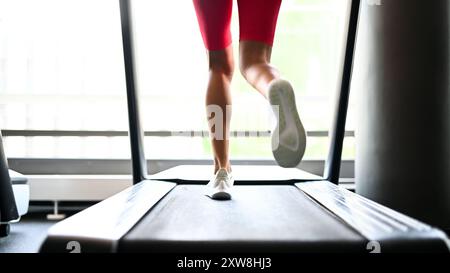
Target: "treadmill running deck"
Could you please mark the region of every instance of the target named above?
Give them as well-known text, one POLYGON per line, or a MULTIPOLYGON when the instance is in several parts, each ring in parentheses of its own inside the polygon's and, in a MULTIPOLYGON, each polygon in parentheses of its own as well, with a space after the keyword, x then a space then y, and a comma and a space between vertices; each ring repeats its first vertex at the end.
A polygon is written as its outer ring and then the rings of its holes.
POLYGON ((337 218, 314 202, 305 194, 294 186, 235 186, 232 201, 215 201, 206 196, 205 186, 179 185, 164 198, 120 241, 119 251, 187 251, 191 249, 197 251, 226 251, 247 250, 258 251, 259 246, 270 247, 274 250, 320 251, 321 247, 326 246, 327 251, 344 250, 361 250, 365 239, 346 225, 337 218))

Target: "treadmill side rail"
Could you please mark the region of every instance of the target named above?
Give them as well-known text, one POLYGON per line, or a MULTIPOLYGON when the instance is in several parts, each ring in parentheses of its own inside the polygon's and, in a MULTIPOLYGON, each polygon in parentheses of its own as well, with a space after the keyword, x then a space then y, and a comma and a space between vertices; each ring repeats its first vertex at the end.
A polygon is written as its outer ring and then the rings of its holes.
POLYGON ((148 211, 176 186, 175 183, 156 181, 143 181, 127 189, 73 216, 54 225, 49 231, 46 239, 40 248, 40 252, 115 252, 119 239, 125 235, 148 211))
POLYGON ((450 252, 450 247, 449 240, 444 232, 432 227, 412 218, 379 204, 327 181, 313 181, 315 182, 297 183, 296 186, 317 202, 334 214, 352 228, 365 237, 368 241, 377 242, 389 252, 395 252, 399 251, 414 252, 430 251, 435 252, 450 252), (415 246, 421 249, 410 249, 415 246))

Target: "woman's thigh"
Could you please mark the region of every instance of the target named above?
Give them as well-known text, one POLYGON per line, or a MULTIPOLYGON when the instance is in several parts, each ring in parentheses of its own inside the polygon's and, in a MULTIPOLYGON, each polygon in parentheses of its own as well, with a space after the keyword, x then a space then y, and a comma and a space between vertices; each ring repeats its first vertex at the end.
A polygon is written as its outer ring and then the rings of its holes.
MULTIPOLYGON (((206 48, 211 51, 222 50, 228 47, 232 41, 230 28, 232 13, 233 0, 193 0, 194 5, 203 40, 206 48)), ((264 0, 260 2, 267 1, 264 0)))
POLYGON ((279 11, 282 0, 238 0, 240 31, 240 41, 253 41, 262 42, 271 46, 273 45, 279 11))

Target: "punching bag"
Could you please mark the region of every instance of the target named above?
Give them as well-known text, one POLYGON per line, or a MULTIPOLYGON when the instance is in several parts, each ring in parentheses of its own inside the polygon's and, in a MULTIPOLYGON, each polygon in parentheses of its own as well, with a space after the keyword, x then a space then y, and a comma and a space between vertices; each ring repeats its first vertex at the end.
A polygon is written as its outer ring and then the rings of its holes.
POLYGON ((356 191, 361 195, 430 224, 446 229, 450 229, 450 124, 449 37, 449 16, 450 0, 380 0, 374 1, 362 0, 357 55, 354 72, 357 89, 358 119, 356 133, 356 156, 355 165, 356 191))
POLYGON ((6 157, 4 153, 1 132, 0 133, 0 222, 7 222, 18 219, 19 217, 14 196, 10 177, 8 171, 8 167, 6 157))

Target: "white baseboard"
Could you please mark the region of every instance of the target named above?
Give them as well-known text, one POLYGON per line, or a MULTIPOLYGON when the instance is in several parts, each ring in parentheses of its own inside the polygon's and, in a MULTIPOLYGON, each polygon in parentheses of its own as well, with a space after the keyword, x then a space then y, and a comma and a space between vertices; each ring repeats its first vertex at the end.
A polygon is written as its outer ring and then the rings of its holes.
POLYGON ((30 201, 101 201, 119 192, 132 185, 131 176, 127 175, 27 175, 29 186, 30 184, 30 201))

